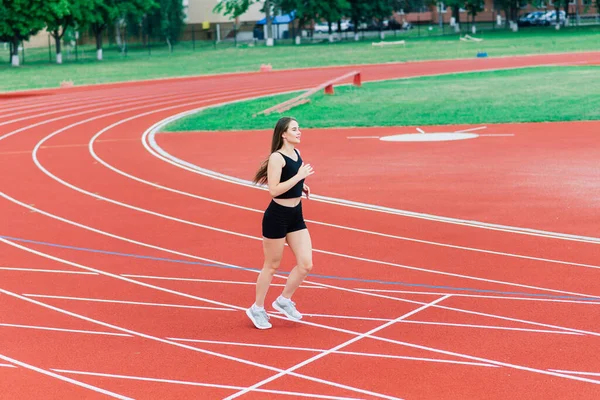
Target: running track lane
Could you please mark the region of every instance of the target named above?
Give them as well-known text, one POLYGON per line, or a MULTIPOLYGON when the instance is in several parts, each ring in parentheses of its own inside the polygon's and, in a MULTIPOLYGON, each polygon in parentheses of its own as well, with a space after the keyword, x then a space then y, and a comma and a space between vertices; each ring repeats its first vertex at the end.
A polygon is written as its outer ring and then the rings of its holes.
MULTIPOLYGON (((328 357, 325 359, 329 359, 329 355, 328 357)), ((283 380, 282 380, 279 382, 283 382, 283 380)), ((39 217, 37 214, 36 217, 39 217)), ((4 187, 4 186, 3 185, 3 187, 4 187)), ((359 343, 360 343, 360 342, 359 341, 359 343)), ((277 382, 277 381, 276 380, 276 382, 277 382)))

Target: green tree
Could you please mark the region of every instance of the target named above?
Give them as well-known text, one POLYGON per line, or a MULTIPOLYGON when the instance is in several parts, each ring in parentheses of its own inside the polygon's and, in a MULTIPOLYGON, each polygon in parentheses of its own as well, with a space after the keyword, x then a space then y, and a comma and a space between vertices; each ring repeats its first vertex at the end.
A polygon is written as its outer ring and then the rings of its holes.
MULTIPOLYGON (((213 11, 217 13, 221 13, 226 16, 228 16, 232 19, 236 19, 247 11, 252 4, 259 2, 262 0, 220 0, 214 8, 213 11)), ((267 46, 272 46, 273 42, 272 35, 272 20, 271 22, 272 9, 276 4, 276 0, 265 0, 264 2, 263 11, 266 17, 267 35, 267 46)))
POLYGON ((46 20, 47 28, 51 35, 55 39, 56 53, 56 60, 57 64, 62 64, 61 43, 63 37, 69 28, 75 27, 76 14, 79 20, 81 19, 79 4, 80 0, 60 0, 58 1, 49 3, 47 6, 46 20))
POLYGON ((0 40, 10 43, 10 53, 12 66, 19 66, 19 60, 18 49, 21 42, 27 40, 46 26, 47 6, 53 4, 60 2, 62 0, 0 0, 0 8, 2 11, 0 14, 0 40))
POLYGON ((300 44, 301 31, 306 27, 308 23, 316 19, 318 14, 320 0, 279 0, 276 4, 276 8, 287 14, 288 13, 294 12, 297 20, 297 30, 296 43, 300 44))
POLYGON ((147 17, 147 21, 150 25, 159 28, 154 32, 158 32, 160 40, 165 40, 168 45, 170 50, 172 51, 172 44, 178 41, 184 26, 184 18, 185 18, 182 1, 180 0, 159 0, 159 6, 150 13, 147 17))
POLYGON ((482 0, 466 0, 465 7, 467 11, 469 16, 471 16, 471 23, 474 23, 476 15, 484 9, 484 1, 482 0))

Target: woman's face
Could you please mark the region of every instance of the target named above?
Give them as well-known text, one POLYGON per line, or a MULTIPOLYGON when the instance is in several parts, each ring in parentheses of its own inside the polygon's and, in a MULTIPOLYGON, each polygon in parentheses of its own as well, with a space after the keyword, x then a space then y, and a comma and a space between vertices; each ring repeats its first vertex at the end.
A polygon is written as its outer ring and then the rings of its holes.
POLYGON ((301 133, 297 121, 293 120, 292 120, 289 125, 286 131, 282 134, 283 140, 288 142, 292 144, 296 144, 300 143, 301 133))

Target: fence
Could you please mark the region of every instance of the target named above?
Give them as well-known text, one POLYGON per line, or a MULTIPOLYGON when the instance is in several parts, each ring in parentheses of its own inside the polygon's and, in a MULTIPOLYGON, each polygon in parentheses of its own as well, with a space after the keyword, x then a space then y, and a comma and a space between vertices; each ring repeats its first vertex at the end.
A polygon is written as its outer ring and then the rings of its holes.
MULTIPOLYGON (((103 42, 103 59, 134 57, 162 56, 171 52, 198 51, 240 47, 265 46, 264 29, 251 23, 244 23, 236 25, 232 23, 210 24, 208 30, 199 25, 187 25, 181 35, 180 40, 170 46, 164 41, 153 41, 143 34, 132 35, 125 32, 105 31, 102 36, 103 42)), ((356 38, 354 31, 335 32, 332 36, 332 41, 379 41, 382 35, 388 39, 394 40, 441 36, 473 34, 473 26, 478 34, 493 31, 510 31, 505 24, 498 25, 496 20, 490 21, 462 21, 458 29, 446 22, 434 22, 429 19, 422 21, 417 13, 415 18, 411 19, 410 29, 360 29, 356 38)), ((62 57, 64 63, 79 62, 90 62, 96 60, 97 56, 94 36, 80 35, 76 40, 62 42, 62 57)), ((54 39, 48 34, 46 47, 28 47, 27 43, 19 47, 20 64, 56 63, 56 51, 54 39)), ((600 25, 600 14, 581 14, 577 19, 575 15, 569 15, 567 29, 600 25)), ((295 27, 288 30, 281 27, 274 27, 274 45, 293 45, 296 34, 295 27)), ((328 33, 319 33, 304 29, 301 33, 301 41, 305 44, 315 44, 331 41, 328 33)), ((0 42, 0 59, 10 64, 10 44, 0 42)), ((554 29, 553 25, 522 28, 530 30, 543 30, 554 29)))

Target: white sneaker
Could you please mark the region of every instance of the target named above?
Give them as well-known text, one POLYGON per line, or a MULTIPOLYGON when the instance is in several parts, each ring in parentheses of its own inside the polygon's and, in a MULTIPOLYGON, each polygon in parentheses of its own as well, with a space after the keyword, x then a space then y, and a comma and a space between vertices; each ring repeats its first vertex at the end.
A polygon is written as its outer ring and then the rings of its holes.
POLYGON ((281 312, 288 318, 294 320, 298 320, 302 319, 302 314, 297 311, 295 304, 291 299, 287 299, 281 296, 279 296, 272 304, 273 308, 281 312))
POLYGON ((264 308, 258 309, 253 306, 246 310, 247 317, 248 316, 255 326, 256 328, 261 329, 268 329, 272 327, 272 325, 269 321, 269 317, 264 308))

